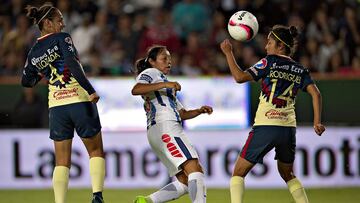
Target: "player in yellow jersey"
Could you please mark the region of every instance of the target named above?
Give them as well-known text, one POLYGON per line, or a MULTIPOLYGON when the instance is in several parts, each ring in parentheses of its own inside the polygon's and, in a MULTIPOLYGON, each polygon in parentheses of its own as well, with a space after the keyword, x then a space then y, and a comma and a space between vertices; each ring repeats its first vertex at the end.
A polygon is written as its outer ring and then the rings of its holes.
POLYGON ((96 104, 99 98, 96 92, 86 77, 79 61, 77 52, 70 35, 60 31, 65 27, 62 14, 57 8, 48 3, 46 3, 39 8, 31 6, 27 6, 27 16, 37 25, 41 32, 41 36, 36 42, 29 52, 23 72, 22 81, 22 85, 26 87, 34 87, 43 77, 47 78, 49 90, 49 115, 50 137, 54 142, 56 163, 53 174, 53 184, 55 200, 56 203, 66 203, 66 193, 68 188, 69 174, 71 163, 71 153, 72 139, 74 135, 74 129, 81 138, 88 152, 90 159, 89 163, 93 194, 92 203, 104 203, 102 195, 105 173, 105 164, 101 131, 101 126, 96 104))
POLYGON ((262 80, 261 87, 260 100, 256 114, 254 125, 240 154, 235 164, 232 177, 230 183, 231 203, 239 203, 243 202, 244 187, 244 178, 256 163, 262 163, 264 156, 271 150, 275 148, 277 164, 280 175, 287 184, 290 192, 296 203, 307 203, 308 201, 304 188, 294 174, 293 167, 295 157, 296 135, 295 98, 299 89, 309 93, 312 97, 313 115, 314 113, 313 124, 315 133, 320 135, 325 131, 325 127, 321 123, 321 108, 322 102, 320 93, 310 76, 309 71, 290 57, 294 50, 294 46, 296 42, 297 30, 294 26, 289 27, 277 25, 272 28, 268 36, 268 40, 265 48, 267 56, 245 71, 241 70, 235 60, 232 50, 232 45, 227 39, 222 42, 220 46, 225 56, 233 78, 239 83, 262 80))

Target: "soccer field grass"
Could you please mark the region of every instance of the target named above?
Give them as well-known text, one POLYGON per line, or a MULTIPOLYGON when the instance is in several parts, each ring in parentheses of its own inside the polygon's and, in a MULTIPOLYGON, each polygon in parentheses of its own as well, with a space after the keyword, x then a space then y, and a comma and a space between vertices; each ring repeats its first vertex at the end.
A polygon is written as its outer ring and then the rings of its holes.
MULTIPOLYGON (((331 189, 307 189, 308 196, 311 203, 360 203, 360 188, 333 188, 331 189)), ((29 203, 49 203, 54 202, 52 190, 0 190, 1 200, 0 198, 0 203, 20 203, 24 202, 29 203)), ((286 189, 247 189, 245 195, 245 203, 288 203, 293 202, 290 195, 286 189)), ((145 195, 154 191, 156 189, 137 189, 131 190, 117 189, 119 190, 111 189, 107 189, 104 193, 106 203, 132 203, 135 196, 144 194, 145 195)), ((90 203, 91 194, 90 189, 71 189, 68 193, 67 203, 90 203)), ((207 196, 207 203, 226 203, 230 202, 229 193, 228 189, 209 189, 207 196)), ((187 195, 175 201, 171 201, 174 203, 191 203, 187 195)))

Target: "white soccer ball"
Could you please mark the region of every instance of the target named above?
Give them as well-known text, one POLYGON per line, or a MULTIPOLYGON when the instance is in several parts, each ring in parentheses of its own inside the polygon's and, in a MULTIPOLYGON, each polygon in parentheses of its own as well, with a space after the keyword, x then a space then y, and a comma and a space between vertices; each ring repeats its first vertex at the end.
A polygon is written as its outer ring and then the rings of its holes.
POLYGON ((228 31, 231 37, 236 40, 241 41, 248 41, 255 37, 258 32, 258 28, 259 28, 257 19, 256 18, 253 14, 247 11, 238 11, 231 16, 228 23, 228 31))

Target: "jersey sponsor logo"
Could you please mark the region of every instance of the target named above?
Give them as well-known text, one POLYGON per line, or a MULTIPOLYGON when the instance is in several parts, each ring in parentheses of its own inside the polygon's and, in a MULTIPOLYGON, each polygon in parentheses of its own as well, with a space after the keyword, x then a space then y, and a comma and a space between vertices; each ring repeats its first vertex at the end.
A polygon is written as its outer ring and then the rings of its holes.
POLYGON ((171 137, 167 134, 163 134, 162 137, 162 141, 165 143, 167 143, 166 146, 169 151, 173 157, 177 157, 179 158, 183 157, 183 156, 174 143, 170 142, 171 141, 171 137))
POLYGON ((274 109, 271 109, 265 113, 265 116, 269 119, 275 119, 284 120, 288 120, 288 113, 282 112, 279 111, 274 109))
POLYGON ((77 93, 78 88, 72 88, 74 89, 62 90, 58 90, 53 93, 53 98, 56 100, 60 100, 79 96, 78 91, 77 93))
POLYGON ((146 74, 142 74, 139 79, 139 80, 143 80, 149 82, 147 83, 151 83, 153 81, 152 77, 146 74))
POLYGON ((256 63, 253 67, 257 68, 255 69, 260 69, 260 70, 265 68, 267 65, 267 60, 264 58, 262 59, 256 63))
POLYGON ((41 56, 37 57, 33 57, 31 60, 32 65, 33 65, 41 69, 46 68, 49 64, 50 63, 54 61, 59 58, 60 58, 60 56, 56 51, 60 50, 59 49, 56 45, 52 48, 51 49, 47 49, 45 53, 41 56))

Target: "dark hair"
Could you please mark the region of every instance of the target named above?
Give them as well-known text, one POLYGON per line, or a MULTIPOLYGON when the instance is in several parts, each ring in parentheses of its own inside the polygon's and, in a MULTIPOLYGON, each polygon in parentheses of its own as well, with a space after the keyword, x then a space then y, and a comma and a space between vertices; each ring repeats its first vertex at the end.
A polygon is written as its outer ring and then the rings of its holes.
POLYGON ((147 56, 145 58, 141 58, 136 61, 135 64, 135 73, 138 74, 145 70, 145 69, 150 68, 152 67, 149 61, 151 59, 155 61, 158 55, 162 50, 166 50, 168 48, 165 46, 159 45, 155 45, 151 47, 150 47, 147 52, 147 56))
POLYGON ((54 5, 50 2, 45 2, 40 8, 29 5, 28 4, 26 8, 27 12, 26 16, 32 20, 34 25, 36 23, 41 31, 43 28, 43 20, 46 19, 52 20, 56 15, 57 8, 53 6, 54 5))
POLYGON ((276 25, 274 26, 273 26, 271 31, 270 32, 270 36, 278 43, 283 43, 285 47, 285 50, 286 54, 291 55, 292 55, 295 50, 296 50, 297 42, 298 31, 296 27, 294 26, 287 27, 287 26, 280 25, 276 25))

